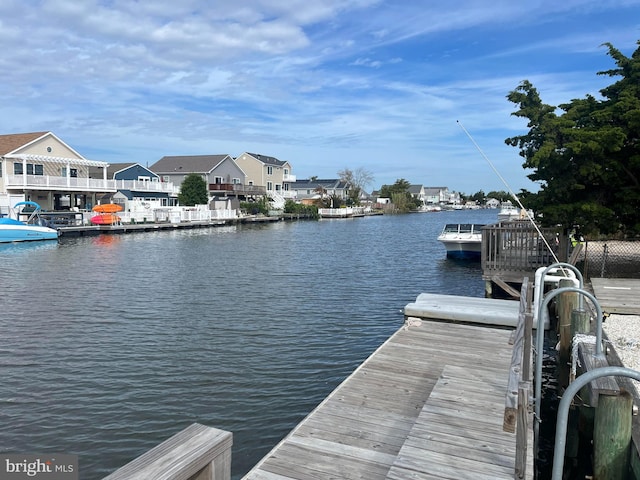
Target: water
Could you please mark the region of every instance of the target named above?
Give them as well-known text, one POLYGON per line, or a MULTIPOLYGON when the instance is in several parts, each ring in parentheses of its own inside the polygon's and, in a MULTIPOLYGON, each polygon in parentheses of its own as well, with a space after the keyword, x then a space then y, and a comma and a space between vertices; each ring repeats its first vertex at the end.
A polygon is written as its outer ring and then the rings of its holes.
POLYGON ((423 292, 484 296, 479 263, 457 263, 446 259, 444 247, 435 239, 445 223, 494 223, 496 210, 448 212, 313 222, 280 222, 276 224, 63 239, 59 242, 0 246, 0 451, 23 453, 71 453, 80 455, 80 479, 100 479, 195 421, 234 432, 232 477, 241 477, 404 322, 401 309, 423 292))

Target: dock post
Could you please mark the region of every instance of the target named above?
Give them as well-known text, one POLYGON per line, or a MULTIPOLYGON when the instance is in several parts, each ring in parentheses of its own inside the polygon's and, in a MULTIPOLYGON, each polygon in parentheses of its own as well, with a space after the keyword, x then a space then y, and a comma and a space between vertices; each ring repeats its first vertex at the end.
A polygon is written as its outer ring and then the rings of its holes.
POLYGON ((594 467, 594 478, 599 478, 611 480, 626 479, 629 467, 629 455, 631 439, 633 396, 628 392, 621 392, 621 395, 601 395, 595 412, 593 445, 594 467))
POLYGON ((486 280, 485 283, 485 298, 492 298, 492 293, 493 295, 492 288, 492 281, 490 280, 486 280))
POLYGON ((590 317, 588 312, 584 309, 574 309, 571 313, 571 338, 577 334, 584 334, 590 332, 590 317))
MULTIPOLYGON (((564 367, 569 360, 572 340, 571 325, 572 312, 578 306, 578 293, 574 292, 566 292, 558 296, 557 308, 558 314, 558 332, 560 336, 559 356, 560 364, 564 367)), ((574 286, 573 280, 567 279, 561 279, 558 284, 559 288, 566 287, 570 287, 574 286)), ((565 380, 568 382, 568 378, 565 380)))

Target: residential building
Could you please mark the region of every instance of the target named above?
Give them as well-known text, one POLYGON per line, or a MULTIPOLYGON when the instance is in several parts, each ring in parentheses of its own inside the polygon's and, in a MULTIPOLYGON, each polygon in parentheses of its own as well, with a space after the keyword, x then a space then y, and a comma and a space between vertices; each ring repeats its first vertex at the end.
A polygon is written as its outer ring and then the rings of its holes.
POLYGON ((425 187, 424 192, 425 204, 438 205, 450 203, 450 196, 449 191, 447 187, 425 187))
POLYGON ((177 195, 179 190, 170 182, 161 182, 160 176, 138 163, 119 163, 110 165, 107 169, 107 175, 115 181, 118 191, 110 198, 115 203, 121 204, 125 211, 132 211, 177 205, 177 195))
POLYGON ((35 201, 45 210, 89 209, 96 204, 96 197, 106 193, 116 193, 115 183, 107 177, 108 162, 88 160, 51 132, 33 132, 16 134, 0 135, 0 213, 6 214, 15 203, 26 200, 35 201), (95 169, 101 173, 96 179, 90 176, 89 169, 95 169))
POLYGON ((349 191, 350 187, 349 183, 338 179, 303 179, 290 182, 288 182, 288 190, 294 193, 296 199, 301 201, 309 199, 319 199, 323 196, 337 196, 344 201, 349 195, 349 191))
POLYGON ((278 160, 277 158, 259 154, 245 152, 236 158, 235 161, 246 174, 248 185, 263 187, 277 208, 284 206, 284 200, 288 198, 294 198, 295 196, 290 190, 290 184, 296 180, 289 162, 278 160))
POLYGON ((424 186, 422 185, 410 185, 409 188, 409 192, 413 198, 414 198, 418 199, 421 203, 422 205, 426 204, 427 197, 424 186))
POLYGON ((224 154, 214 155, 170 156, 165 156, 149 167, 150 170, 159 176, 162 182, 170 182, 179 187, 187 176, 194 173, 200 175, 207 184, 208 192, 211 197, 216 196, 250 197, 264 195, 266 190, 247 182, 247 176, 244 170, 230 155, 224 154))

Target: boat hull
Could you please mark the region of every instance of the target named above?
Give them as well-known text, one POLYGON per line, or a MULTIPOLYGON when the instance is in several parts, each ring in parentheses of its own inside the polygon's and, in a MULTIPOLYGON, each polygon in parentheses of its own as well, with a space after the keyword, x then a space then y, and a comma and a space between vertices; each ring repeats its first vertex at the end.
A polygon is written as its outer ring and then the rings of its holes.
POLYGON ((452 241, 441 241, 446 249, 446 254, 448 258, 464 260, 480 260, 481 254, 481 242, 468 242, 462 241, 458 242, 452 241))
POLYGON ((58 231, 44 226, 28 225, 20 225, 0 224, 0 243, 6 243, 32 241, 57 240, 59 233, 58 231))

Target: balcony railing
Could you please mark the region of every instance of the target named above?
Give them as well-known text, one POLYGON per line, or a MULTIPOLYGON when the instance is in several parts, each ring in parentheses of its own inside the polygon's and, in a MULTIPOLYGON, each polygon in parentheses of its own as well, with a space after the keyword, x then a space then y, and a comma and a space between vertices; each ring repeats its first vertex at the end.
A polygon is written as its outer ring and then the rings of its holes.
POLYGON ((209 184, 208 188, 210 192, 233 192, 234 195, 262 195, 266 194, 266 190, 264 186, 246 185, 241 184, 221 183, 213 183, 209 184))
POLYGON ((173 193, 177 193, 178 189, 172 183, 164 182, 156 182, 125 180, 108 180, 84 177, 68 177, 41 175, 8 175, 5 180, 5 187, 8 189, 16 188, 38 190, 83 191, 115 192, 119 190, 146 191, 150 192, 173 193))

